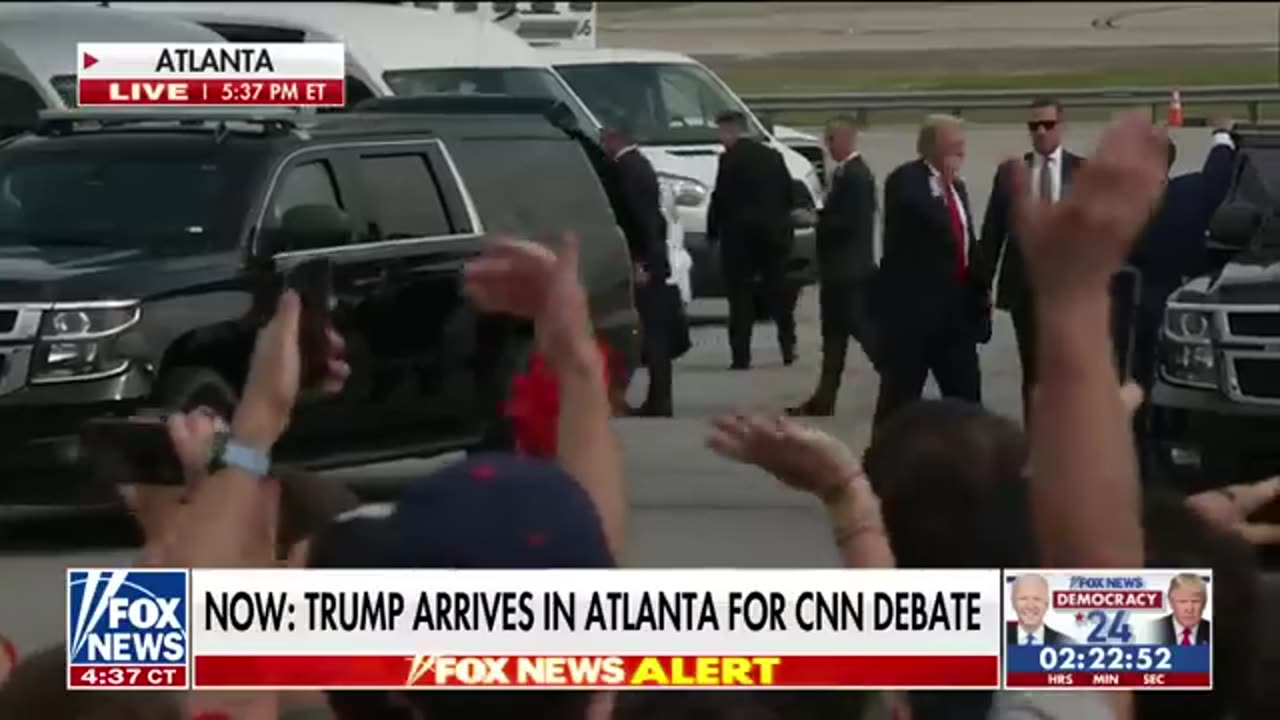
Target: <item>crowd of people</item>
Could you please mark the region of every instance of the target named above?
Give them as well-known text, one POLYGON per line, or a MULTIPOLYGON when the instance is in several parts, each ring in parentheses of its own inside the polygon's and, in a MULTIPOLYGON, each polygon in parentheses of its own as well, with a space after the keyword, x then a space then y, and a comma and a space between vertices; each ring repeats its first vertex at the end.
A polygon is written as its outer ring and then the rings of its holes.
MULTIPOLYGON (((42 649, 19 661, 0 690, 0 718, 84 720, 219 718, 231 720, 518 718, 536 720, 863 718, 874 710, 913 720, 984 718, 995 720, 1259 719, 1280 717, 1280 701, 1259 631, 1275 612, 1261 607, 1254 545, 1280 541, 1280 528, 1251 522, 1252 511, 1280 500, 1280 478, 1185 498, 1141 485, 1132 416, 1142 399, 1141 383, 1121 383, 1111 333, 1111 285, 1160 203, 1168 172, 1168 139, 1141 112, 1118 116, 1104 131, 1096 151, 1070 171, 1070 193, 1028 191, 1040 184, 1034 162, 1004 167, 1010 228, 1026 273, 1029 421, 1025 428, 980 406, 973 349, 982 323, 960 324, 958 314, 988 312, 982 303, 955 300, 969 286, 985 297, 974 226, 956 170, 964 149, 960 125, 933 119, 921 136, 921 159, 897 170, 886 182, 886 252, 881 271, 890 286, 920 288, 922 280, 898 265, 910 253, 916 269, 932 268, 930 296, 898 299, 904 330, 882 337, 873 353, 884 378, 873 442, 862 449, 785 414, 728 413, 711 421, 707 446, 728 460, 758 466, 791 488, 810 494, 825 508, 844 565, 855 568, 1206 567, 1214 570, 1214 689, 1202 692, 1035 693, 1031 692, 523 692, 131 693, 66 691, 65 649, 42 649), (932 370, 951 398, 917 400, 925 372, 932 370), (952 255, 932 242, 960 224, 952 255)), ((374 510, 304 474, 256 469, 288 427, 300 394, 299 297, 288 291, 258 336, 240 403, 226 421, 203 411, 174 415, 168 428, 189 480, 183 489, 135 486, 125 492, 146 537, 139 564, 165 567, 484 568, 610 568, 626 556, 627 482, 613 428, 608 380, 577 271, 577 239, 569 232, 558 246, 502 238, 465 268, 465 291, 480 310, 528 319, 560 397, 554 459, 481 453, 414 482, 390 510, 374 510), (239 450, 239 460, 226 462, 227 444, 239 450)), ((849 152, 839 167, 834 191, 866 204, 869 175, 849 152)), ((338 391, 348 374, 342 338, 331 330, 323 391, 338 391)), ((826 297, 858 283, 860 269, 824 275, 826 297)), ((842 118, 829 129, 834 146, 847 148, 856 128, 842 118)), ((804 411, 825 410, 825 385, 804 411)), ((656 278, 661 260, 651 259, 640 280, 656 278)), ((1036 138, 1055 128, 1049 119, 1031 125, 1036 138)), ((830 215, 831 233, 856 226, 830 215)))

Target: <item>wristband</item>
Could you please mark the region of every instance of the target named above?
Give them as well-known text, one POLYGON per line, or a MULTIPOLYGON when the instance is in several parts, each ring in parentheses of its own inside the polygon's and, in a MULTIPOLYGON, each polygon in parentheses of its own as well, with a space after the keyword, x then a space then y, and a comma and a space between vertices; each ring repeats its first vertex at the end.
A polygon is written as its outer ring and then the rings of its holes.
POLYGON ((267 454, 238 442, 228 433, 220 433, 215 439, 213 452, 214 456, 211 466, 212 473, 227 468, 234 468, 256 476, 265 477, 270 473, 270 459, 267 454))

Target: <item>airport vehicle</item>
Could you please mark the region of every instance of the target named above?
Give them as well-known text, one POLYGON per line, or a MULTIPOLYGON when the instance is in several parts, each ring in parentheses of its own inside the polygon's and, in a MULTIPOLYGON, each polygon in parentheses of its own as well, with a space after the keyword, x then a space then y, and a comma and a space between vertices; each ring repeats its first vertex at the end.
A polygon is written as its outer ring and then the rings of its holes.
POLYGON ((469 15, 501 24, 535 47, 561 47, 596 48, 597 28, 597 2, 527 2, 407 2, 403 4, 450 14, 469 15))
POLYGON ((722 149, 716 137, 715 117, 725 110, 737 110, 747 115, 752 136, 767 143, 782 154, 793 179, 798 218, 806 218, 797 228, 795 248, 787 266, 788 277, 801 285, 816 282, 817 264, 813 210, 821 206, 822 190, 818 172, 811 161, 778 141, 725 84, 703 65, 685 55, 657 51, 608 49, 590 50, 543 49, 541 53, 585 103, 597 121, 624 115, 641 136, 642 149, 677 199, 686 245, 693 259, 694 296, 718 296, 724 294, 719 258, 706 239, 706 215, 722 149))
POLYGON ((547 108, 522 106, 517 99, 468 97, 429 113, 212 112, 174 109, 46 114, 34 130, 0 146, 0 424, 0 503, 97 502, 112 490, 83 482, 78 431, 89 418, 204 405, 226 414, 235 406, 257 328, 269 314, 288 273, 301 263, 324 257, 333 263, 334 321, 347 340, 352 377, 340 396, 303 402, 274 459, 315 470, 508 443, 510 438, 502 411, 513 373, 523 368, 533 343, 529 327, 508 319, 478 315, 461 295, 460 268, 491 232, 504 230, 544 239, 574 227, 581 237, 582 270, 596 330, 618 358, 635 359, 638 342, 629 253, 583 140, 552 120, 547 108))
POLYGON ((180 42, 205 43, 222 42, 222 37, 207 28, 175 18, 95 7, 73 7, 20 2, 12 6, 0 5, 0 138, 21 132, 33 126, 40 110, 74 108, 76 95, 76 43, 90 37, 101 42, 180 42))
POLYGON ((1182 486, 1190 490, 1264 478, 1280 471, 1280 320, 1280 125, 1236 127, 1234 134, 1238 150, 1231 189, 1211 224, 1210 239, 1215 271, 1189 281, 1169 297, 1160 338, 1157 380, 1150 398, 1159 463, 1182 486))

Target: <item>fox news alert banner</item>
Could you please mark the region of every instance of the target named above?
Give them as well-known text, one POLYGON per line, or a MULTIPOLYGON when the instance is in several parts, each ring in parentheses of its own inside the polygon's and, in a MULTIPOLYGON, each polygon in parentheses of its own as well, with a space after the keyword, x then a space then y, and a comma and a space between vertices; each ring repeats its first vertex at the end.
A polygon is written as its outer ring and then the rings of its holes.
POLYGON ((529 571, 343 570, 74 570, 69 573, 68 659, 70 687, 184 687, 185 678, 197 689, 555 688, 772 687, 817 688, 997 688, 1001 637, 999 571, 703 570, 541 570, 529 571))
POLYGON ((264 44, 223 43, 203 44, 127 43, 89 43, 77 44, 77 71, 78 103, 79 107, 181 106, 189 107, 228 106, 287 106, 340 107, 345 104, 345 56, 343 46, 337 43, 286 43, 264 44))
POLYGON ((1063 689, 1207 689, 1212 687, 1212 574, 1210 570, 1143 570, 1005 570, 1005 686, 1011 688, 1063 689))

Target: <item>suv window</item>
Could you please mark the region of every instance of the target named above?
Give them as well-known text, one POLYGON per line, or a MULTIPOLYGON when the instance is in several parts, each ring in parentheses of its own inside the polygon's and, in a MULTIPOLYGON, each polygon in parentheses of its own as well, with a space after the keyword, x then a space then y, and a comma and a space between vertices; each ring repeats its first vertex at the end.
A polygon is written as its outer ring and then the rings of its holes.
POLYGON ((0 138, 24 131, 34 125, 39 111, 45 106, 38 93, 24 80, 10 75, 0 74, 0 138))
POLYGON ((361 173, 374 218, 374 240, 387 240, 448 235, 451 229, 436 180, 424 154, 363 155, 360 159, 361 173))
POLYGON ((304 163, 291 169, 280 186, 273 203, 272 212, 275 225, 278 225, 287 211, 300 205, 326 205, 343 208, 334 180, 333 174, 328 162, 322 160, 304 163))

